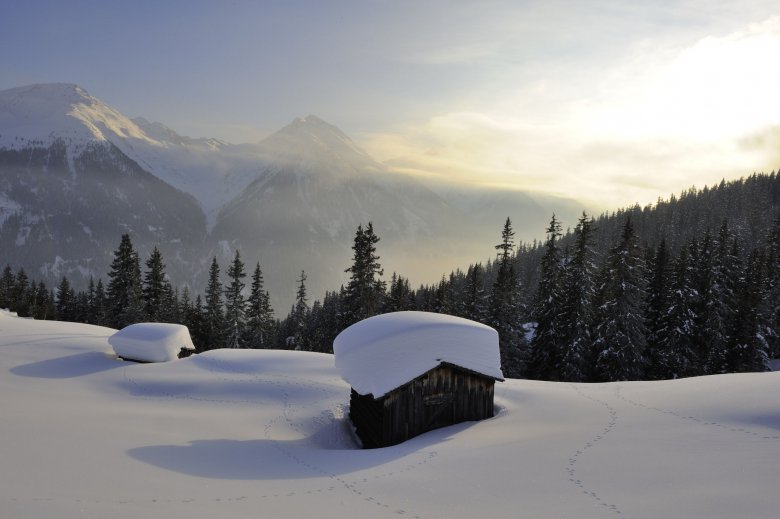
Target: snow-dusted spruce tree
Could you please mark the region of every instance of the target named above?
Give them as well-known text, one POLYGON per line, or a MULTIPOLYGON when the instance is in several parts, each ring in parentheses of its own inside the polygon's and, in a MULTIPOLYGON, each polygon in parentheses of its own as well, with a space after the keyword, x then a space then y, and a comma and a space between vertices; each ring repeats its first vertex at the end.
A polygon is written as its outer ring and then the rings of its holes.
POLYGON ((24 269, 20 268, 16 276, 14 287, 12 291, 12 297, 16 303, 16 311, 20 317, 29 317, 30 313, 30 293, 29 289, 30 285, 30 281, 24 269))
POLYGON ((144 275, 143 286, 142 290, 146 319, 151 322, 172 322, 171 315, 171 311, 173 303, 173 290, 170 283, 165 274, 165 266, 160 251, 155 246, 146 263, 147 270, 144 275))
POLYGON ((471 320, 483 323, 487 322, 487 307, 485 290, 484 269, 480 263, 469 267, 466 276, 466 282, 461 300, 459 312, 461 316, 471 320))
POLYGON ((246 276, 244 269, 244 265, 240 258, 240 254, 238 250, 235 253, 234 259, 227 271, 229 283, 225 290, 225 346, 229 348, 240 348, 244 347, 244 330, 246 322, 246 303, 242 292, 245 286, 243 280, 246 276))
POLYGON ((514 237, 511 220, 507 218, 502 231, 502 242, 494 247, 498 252, 496 261, 497 267, 497 273, 492 289, 490 304, 490 325, 498 331, 502 370, 506 376, 516 378, 524 375, 527 369, 526 363, 524 337, 522 333, 521 312, 519 303, 518 282, 513 263, 514 237))
POLYGON ((144 320, 141 273, 139 256, 133 247, 129 234, 123 234, 118 248, 115 252, 110 271, 108 274, 109 280, 107 291, 108 315, 110 324, 115 328, 121 328, 144 320))
POLYGON ((270 301, 269 293, 264 288, 264 280, 259 261, 253 273, 251 288, 247 308, 247 323, 245 332, 246 338, 246 348, 263 349, 272 347, 275 339, 275 322, 273 316, 273 311, 270 301))
POLYGON ((220 269, 215 256, 209 270, 209 276, 206 289, 205 298, 205 304, 203 311, 202 344, 198 346, 201 351, 216 349, 224 347, 226 340, 224 334, 224 320, 223 297, 222 285, 220 279, 220 269))
POLYGON ((779 215, 769 234, 767 258, 767 317, 768 323, 767 338, 770 358, 776 359, 780 358, 780 217, 779 215))
POLYGON ((660 379, 669 378, 667 369, 664 364, 664 356, 659 345, 663 328, 665 327, 664 318, 668 312, 671 290, 672 266, 666 241, 663 237, 650 262, 649 273, 649 281, 647 290, 646 319, 648 330, 648 347, 646 356, 648 363, 646 378, 653 379, 660 379))
POLYGON ((562 288, 563 268, 561 254, 558 244, 561 234, 561 225, 553 213, 550 224, 547 230, 547 239, 544 246, 545 251, 541 261, 541 274, 533 308, 532 316, 536 323, 536 332, 531 342, 530 377, 545 380, 560 380, 560 374, 558 368, 561 362, 561 355, 560 346, 563 335, 563 331, 559 317, 563 299, 562 288))
POLYGON ((56 305, 57 319, 61 321, 72 321, 75 314, 75 304, 74 293, 66 276, 63 276, 60 281, 57 291, 57 300, 56 305))
POLYGON ((368 317, 378 314, 382 306, 386 285, 381 279, 383 271, 379 262, 380 257, 376 253, 376 244, 381 240, 374 232, 372 223, 370 221, 364 230, 361 224, 356 231, 353 247, 353 264, 344 271, 351 275, 345 290, 343 314, 343 326, 346 327, 368 317))
POLYGON ((390 283, 388 293, 384 300, 381 312, 386 313, 399 311, 410 310, 414 308, 414 294, 409 285, 408 279, 393 273, 390 283))
POLYGON ((12 293, 15 281, 14 275, 10 265, 6 265, 0 278, 0 309, 10 309, 14 304, 12 293))
POLYGON ((570 258, 565 267, 562 280, 563 284, 562 303, 558 319, 562 333, 559 344, 561 357, 556 370, 561 380, 580 382, 589 380, 591 376, 589 368, 589 357, 591 342, 591 332, 593 321, 593 308, 595 297, 595 265, 593 261, 594 252, 592 248, 592 221, 584 211, 574 231, 574 247, 570 258))
POLYGON ((189 311, 183 314, 183 324, 187 326, 196 349, 199 352, 206 351, 208 342, 206 338, 205 327, 205 312, 201 295, 197 294, 194 303, 190 306, 189 311))
POLYGON ((743 274, 743 268, 736 242, 729 232, 725 221, 721 228, 717 242, 714 243, 708 232, 698 247, 691 246, 692 253, 696 252, 694 272, 694 288, 698 296, 698 302, 694 308, 697 318, 695 335, 698 343, 699 369, 696 375, 728 373, 727 356, 730 341, 728 325, 733 319, 733 315, 736 304, 736 289, 738 281, 743 274))
POLYGON ((766 261, 762 250, 753 250, 748 258, 744 274, 740 279, 736 293, 736 306, 729 329, 730 333, 729 348, 726 357, 727 372, 756 372, 769 370, 768 344, 766 339, 768 326, 768 321, 766 317, 766 286, 764 282, 765 274, 764 270, 766 261))
POLYGON ((693 376, 699 372, 699 358, 695 339, 696 329, 696 315, 693 307, 698 296, 692 286, 694 267, 688 254, 687 247, 684 247, 675 261, 667 303, 666 311, 660 316, 659 329, 652 335, 654 342, 648 346, 648 358, 653 362, 648 368, 648 378, 665 379, 693 376))
POLYGON ((287 322, 287 336, 285 342, 287 348, 297 350, 305 350, 307 345, 305 332, 310 309, 308 303, 307 291, 305 283, 307 277, 302 269, 298 282, 298 287, 296 293, 296 299, 287 322))
POLYGON ((600 278, 598 293, 599 306, 597 310, 593 347, 595 354, 596 379, 602 381, 637 380, 644 376, 646 364, 644 356, 646 345, 647 330, 644 320, 644 308, 646 277, 644 260, 638 244, 638 240, 629 217, 627 218, 618 242, 611 250, 600 278))

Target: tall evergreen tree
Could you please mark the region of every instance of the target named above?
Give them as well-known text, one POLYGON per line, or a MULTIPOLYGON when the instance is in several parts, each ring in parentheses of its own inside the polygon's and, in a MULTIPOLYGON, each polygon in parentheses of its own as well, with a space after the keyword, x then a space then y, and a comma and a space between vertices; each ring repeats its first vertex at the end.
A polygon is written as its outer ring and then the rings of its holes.
POLYGON ((248 299, 246 337, 246 348, 262 349, 269 348, 274 344, 275 334, 275 322, 268 292, 264 288, 264 281, 259 262, 257 264, 252 277, 251 291, 248 299))
POLYGON ((225 291, 225 305, 226 347, 231 348, 240 348, 244 347, 244 331, 246 324, 246 303, 242 292, 245 286, 243 280, 246 276, 244 269, 244 265, 240 258, 239 251, 236 251, 233 261, 228 269, 227 274, 230 281, 225 291))
POLYGON ((288 320, 288 328, 287 332, 286 345, 289 349, 302 350, 306 350, 305 338, 306 324, 310 309, 309 309, 307 293, 305 282, 307 278, 303 269, 298 280, 298 285, 295 302, 288 320))
POLYGON ((144 276, 143 288, 142 289, 146 319, 152 322, 157 322, 170 321, 172 307, 173 303, 173 290, 171 285, 165 274, 165 265, 163 261, 162 256, 158 248, 155 246, 146 263, 147 270, 144 276))
POLYGON ((66 276, 63 276, 57 290, 57 301, 56 305, 57 319, 61 321, 73 321, 76 313, 76 306, 75 295, 66 276))
POLYGON ((11 268, 10 265, 6 265, 0 278, 0 309, 6 309, 13 310, 15 306, 13 299, 13 290, 15 283, 15 277, 11 268))
POLYGON ((780 358, 780 217, 779 215, 769 234, 767 257, 767 293, 766 297, 767 305, 767 318, 768 324, 767 337, 770 358, 776 359, 780 358))
POLYGON ((461 301, 459 314, 463 317, 477 322, 486 323, 487 319, 487 307, 485 290, 484 269, 480 263, 469 267, 466 276, 466 283, 464 289, 464 293, 461 301))
POLYGON ((766 286, 764 278, 765 259, 761 250, 754 250, 750 255, 743 275, 740 279, 736 296, 736 306, 730 326, 730 345, 726 357, 726 372, 757 372, 769 370, 769 345, 766 339, 768 326, 768 321, 766 317, 766 286))
POLYGON ((20 317, 30 317, 30 281, 24 269, 22 267, 17 273, 12 293, 12 297, 16 306, 15 310, 20 317))
POLYGON ((557 317, 561 331, 560 344, 560 360, 555 369, 561 380, 581 382, 587 380, 592 376, 589 372, 589 349, 592 342, 591 333, 593 322, 593 308, 595 297, 595 267, 591 242, 593 233, 591 220, 584 211, 575 229, 574 236, 574 248, 570 259, 566 264, 562 277, 563 291, 560 312, 557 317))
POLYGON ((226 342, 224 334, 224 317, 222 284, 220 280, 220 269, 216 257, 214 257, 209 270, 209 276, 206 289, 205 298, 205 305, 203 309, 202 350, 208 350, 222 348, 226 342))
POLYGON ((385 313, 410 310, 414 309, 414 294, 409 285, 408 279, 398 275, 394 272, 391 278, 390 285, 387 296, 384 301, 382 311, 385 313))
POLYGON ((344 271, 351 275, 346 288, 343 313, 345 327, 379 313, 384 298, 386 285, 381 279, 383 271, 379 262, 380 257, 376 253, 376 244, 381 240, 374 232, 372 223, 370 221, 364 231, 361 224, 356 231, 353 247, 353 264, 344 271))
POLYGON ((130 324, 143 321, 144 319, 141 275, 139 257, 133 247, 129 234, 124 234, 117 250, 115 251, 109 274, 109 282, 107 290, 107 300, 109 324, 116 328, 122 328, 130 324))
POLYGON ((720 230, 717 242, 713 242, 710 234, 706 233, 698 249, 698 255, 695 268, 694 287, 698 296, 695 308, 697 320, 695 334, 699 360, 698 364, 700 368, 696 374, 715 374, 728 372, 727 358, 730 341, 728 323, 732 321, 736 302, 736 291, 738 281, 743 274, 742 270, 743 266, 738 252, 735 238, 731 236, 725 221, 720 230))
POLYGON ((648 347, 648 359, 651 363, 648 367, 648 378, 659 379, 667 379, 693 376, 700 371, 700 359, 696 342, 696 315, 694 307, 698 296, 693 286, 694 266, 688 255, 688 249, 684 247, 675 261, 668 295, 663 298, 666 302, 666 310, 662 311, 658 319, 657 329, 651 336, 654 342, 648 347))
POLYGON ((90 310, 94 324, 104 326, 108 324, 107 317, 107 299, 102 279, 98 279, 95 289, 94 296, 91 309, 90 310))
POLYGON ((647 330, 644 320, 644 311, 643 304, 646 294, 646 275, 644 261, 631 220, 627 218, 618 243, 611 250, 601 277, 598 299, 600 303, 597 314, 597 323, 594 336, 595 366, 597 380, 605 381, 640 380, 644 375, 646 365, 644 356, 646 348, 647 330))
POLYGON ((530 377, 546 380, 560 380, 560 374, 558 369, 562 361, 562 355, 560 347, 563 335, 563 331, 559 316, 562 307, 563 295, 561 287, 564 273, 561 255, 558 242, 561 236, 561 225, 554 214, 547 230, 547 239, 544 246, 544 255, 541 261, 541 276, 539 282, 532 315, 536 323, 536 330, 531 344, 530 377))
POLYGON ((502 370, 506 376, 516 378, 522 376, 526 370, 526 355, 524 339, 522 332, 522 315, 519 300, 518 280, 513 266, 514 234, 510 218, 507 218, 502 231, 502 241, 494 247, 498 251, 496 260, 497 274, 492 289, 490 305, 490 324, 498 331, 502 370))

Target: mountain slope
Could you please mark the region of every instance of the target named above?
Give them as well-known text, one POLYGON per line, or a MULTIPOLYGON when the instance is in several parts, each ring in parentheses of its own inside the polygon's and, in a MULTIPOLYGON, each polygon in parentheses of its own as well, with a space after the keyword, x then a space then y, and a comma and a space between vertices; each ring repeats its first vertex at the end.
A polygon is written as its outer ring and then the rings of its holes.
POLYGON ((74 84, 45 84, 0 91, 0 242, 3 260, 53 284, 65 273, 78 286, 86 282, 83 276, 103 277, 122 233, 129 232, 143 259, 155 245, 160 247, 175 283, 188 283, 196 293, 202 290, 209 261, 215 254, 224 266, 237 249, 250 266, 260 260, 276 309, 283 314, 295 293, 295 281, 302 269, 308 273, 311 298, 320 298, 326 289, 333 290, 346 280, 344 270, 350 263, 352 241, 357 227, 372 222, 381 240, 378 251, 388 275, 397 270, 416 283, 433 282, 450 269, 490 257, 506 215, 512 217, 519 236, 540 234, 553 210, 522 193, 504 193, 458 186, 439 192, 374 160, 339 129, 312 115, 297 120, 257 144, 230 145, 215 139, 191 139, 163 125, 143 118, 130 119, 74 84))
POLYGON ((447 230, 448 225, 460 220, 460 215, 437 195, 416 181, 391 174, 386 167, 372 159, 339 130, 314 116, 295 121, 259 144, 256 150, 266 161, 256 180, 221 210, 212 234, 216 251, 241 250, 245 257, 256 258, 264 265, 273 265, 277 276, 285 280, 285 285, 279 284, 278 290, 293 292, 295 279, 303 268, 309 274, 311 290, 318 295, 329 289, 336 289, 345 278, 343 271, 350 264, 352 240, 357 227, 372 222, 382 241, 380 247, 384 265, 397 269, 432 256, 442 259, 453 250, 452 236, 447 230))

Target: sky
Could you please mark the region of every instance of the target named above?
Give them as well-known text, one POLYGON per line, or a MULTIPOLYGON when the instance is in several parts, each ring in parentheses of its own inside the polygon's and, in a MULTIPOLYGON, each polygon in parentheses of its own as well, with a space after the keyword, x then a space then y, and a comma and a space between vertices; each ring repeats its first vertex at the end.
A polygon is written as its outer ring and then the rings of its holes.
POLYGON ((780 105, 776 91, 780 81, 780 7, 775 0, 716 1, 708 0, 627 2, 623 1, 386 1, 382 0, 326 1, 26 1, 5 4, 0 22, 0 89, 45 82, 72 82, 130 117, 143 116, 191 137, 215 137, 234 143, 258 141, 301 115, 315 114, 342 129, 370 154, 401 172, 439 181, 463 182, 573 197, 601 210, 651 202, 694 185, 700 187, 780 166, 780 105))

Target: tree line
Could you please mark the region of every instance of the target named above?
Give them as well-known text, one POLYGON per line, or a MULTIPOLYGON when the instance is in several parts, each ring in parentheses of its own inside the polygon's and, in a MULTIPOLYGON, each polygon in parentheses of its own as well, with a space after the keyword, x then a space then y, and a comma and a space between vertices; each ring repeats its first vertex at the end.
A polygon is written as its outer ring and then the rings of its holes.
POLYGON ((775 173, 685 192, 680 197, 645 208, 634 207, 594 219, 583 213, 573 230, 562 231, 562 224, 553 216, 543 241, 515 244, 511 219, 505 221, 494 258, 450 273, 437 283, 412 288, 408 279, 394 272, 386 282, 376 245, 381 241, 370 222, 356 230, 348 283, 310 304, 303 270, 298 278, 295 302, 284 319, 276 319, 263 284, 263 274, 258 263, 247 287, 245 266, 238 251, 226 271, 226 283, 222 283, 220 266, 214 257, 203 296, 172 287, 165 273, 165 264, 157 248, 146 261, 144 272, 128 235, 123 235, 108 274, 108 285, 91 280, 86 291, 74 292, 64 276, 55 292, 6 266, 0 279, 0 307, 9 307, 20 315, 120 327, 139 321, 179 322, 188 326, 199 352, 215 348, 275 348, 331 352, 333 339, 346 327, 371 315, 402 310, 422 310, 457 315, 495 327, 499 335, 502 367, 506 376, 566 381, 599 381, 672 378, 706 374, 768 370, 768 360, 780 355, 780 182, 775 173), (712 229, 713 213, 722 216, 719 227, 712 229), (653 239, 641 241, 637 226, 653 239))

